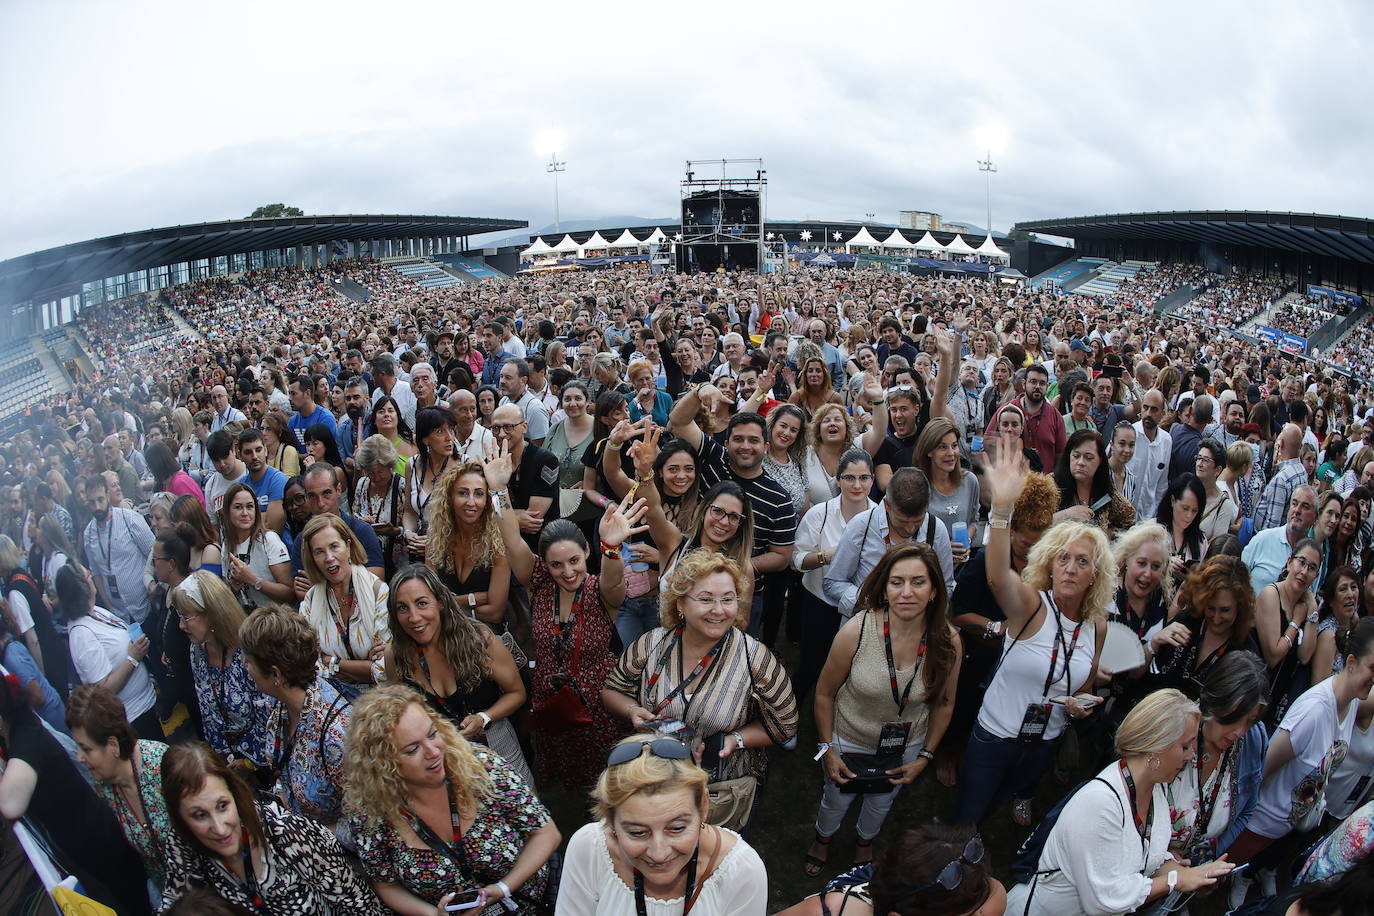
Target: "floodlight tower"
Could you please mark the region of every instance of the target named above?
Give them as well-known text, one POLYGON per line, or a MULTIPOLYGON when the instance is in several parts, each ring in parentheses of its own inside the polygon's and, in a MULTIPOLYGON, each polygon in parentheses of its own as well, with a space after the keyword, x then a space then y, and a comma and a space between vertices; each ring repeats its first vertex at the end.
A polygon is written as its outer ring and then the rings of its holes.
POLYGON ((566 162, 559 160, 556 152, 551 154, 551 158, 546 168, 546 172, 553 174, 555 218, 555 224, 556 232, 561 232, 561 225, 559 209, 558 174, 566 170, 566 162))
POLYGON ((990 175, 998 170, 992 160, 989 148, 986 153, 986 160, 978 160, 979 170, 985 174, 986 212, 987 221, 986 226, 987 237, 991 238, 992 228, 990 198, 990 175))

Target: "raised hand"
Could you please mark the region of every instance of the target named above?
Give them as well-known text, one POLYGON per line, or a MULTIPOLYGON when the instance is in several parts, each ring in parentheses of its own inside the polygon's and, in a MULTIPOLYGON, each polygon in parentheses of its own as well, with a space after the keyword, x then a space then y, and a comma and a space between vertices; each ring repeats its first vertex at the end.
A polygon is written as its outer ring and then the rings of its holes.
POLYGON ((642 479, 652 474, 655 463, 660 451, 659 444, 663 431, 662 427, 650 426, 644 438, 631 445, 628 451, 634 462, 637 478, 642 479))
POLYGON ((990 494, 990 505, 1001 514, 1010 512, 1029 474, 1029 465, 1019 446, 1019 441, 1008 437, 998 437, 988 454, 983 481, 990 494))
POLYGON ((616 548, 635 535, 647 531, 648 525, 640 523, 647 510, 647 501, 641 498, 631 503, 632 496, 627 496, 623 503, 608 505, 599 526, 599 532, 601 543, 604 548, 616 548))
POLYGON ((514 471, 508 445, 503 442, 498 446, 493 442, 488 442, 482 462, 484 475, 489 491, 505 490, 514 471))
POLYGON ((619 446, 623 444, 644 428, 646 419, 651 419, 646 416, 637 421, 626 419, 619 421, 608 436, 608 444, 619 446))

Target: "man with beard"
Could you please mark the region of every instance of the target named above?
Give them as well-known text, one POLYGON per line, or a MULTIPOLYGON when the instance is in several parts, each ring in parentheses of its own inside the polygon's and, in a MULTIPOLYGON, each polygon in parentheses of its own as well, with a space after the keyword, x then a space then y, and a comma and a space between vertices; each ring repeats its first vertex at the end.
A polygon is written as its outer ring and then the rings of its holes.
POLYGON ((454 336, 453 332, 445 330, 439 333, 436 338, 434 352, 430 360, 437 378, 441 380, 447 379, 452 369, 465 361, 453 354, 454 336))
POLYGON ((142 578, 154 540, 153 531, 136 511, 110 506, 107 483, 99 474, 87 479, 85 489, 87 506, 93 517, 83 532, 83 542, 90 572, 98 592, 101 605, 116 614, 126 622, 142 622, 149 612, 149 594, 142 578))
POLYGON ((362 352, 357 349, 349 349, 345 354, 342 367, 353 376, 360 377, 364 380, 366 390, 370 395, 371 381, 371 376, 367 369, 362 352))
POLYGON ((1239 400, 1232 400, 1224 407, 1223 422, 1209 428, 1207 435, 1218 440, 1226 448, 1243 438, 1244 434, 1242 429, 1246 421, 1245 404, 1239 400))
MULTIPOLYGON (((1048 385, 1048 373, 1042 364, 1032 363, 1025 371, 1025 393, 1010 401, 1021 409, 1025 417, 1024 444, 1036 452, 1045 468, 1055 468, 1059 455, 1067 446, 1067 433, 1062 415, 1049 406, 1045 396, 1048 385)), ((997 429, 999 410, 992 418, 985 435, 992 437, 997 429)))
POLYGON ((122 451, 118 435, 111 434, 102 441, 102 455, 107 470, 114 472, 117 476, 122 490, 135 495, 140 492, 138 475, 134 468, 125 458, 122 451))
POLYGON ((268 527, 280 534, 285 526, 285 514, 282 502, 287 476, 267 463, 267 448, 261 432, 250 427, 239 434, 238 442, 240 457, 247 471, 240 480, 251 488, 258 500, 260 510, 268 527))
POLYGON ((253 386, 247 393, 246 407, 248 418, 254 428, 260 430, 265 416, 268 410, 268 401, 266 393, 260 386, 253 386))
POLYGON ((767 449, 766 421, 757 413, 739 413, 731 417, 726 429, 726 446, 704 433, 694 421, 702 405, 714 412, 724 395, 715 386, 708 383, 686 393, 675 405, 670 416, 670 428, 673 434, 685 440, 699 455, 699 476, 705 489, 723 480, 732 480, 740 486, 754 514, 753 572, 756 580, 749 631, 757 635, 761 623, 764 574, 784 569, 791 560, 797 524, 797 515, 788 491, 764 470, 762 462, 767 449))
POLYGON ((1157 389, 1151 389, 1142 397, 1140 407, 1140 420, 1133 425, 1137 434, 1136 447, 1128 468, 1138 483, 1134 505, 1139 521, 1154 519, 1160 498, 1168 487, 1168 470, 1172 452, 1172 441, 1168 432, 1159 427, 1165 408, 1164 395, 1157 389))
POLYGON ((1113 432, 1120 421, 1133 419, 1137 412, 1135 405, 1128 409, 1124 404, 1114 403, 1117 380, 1105 375, 1099 375, 1092 384, 1094 398, 1088 416, 1105 442, 1111 442, 1113 432))
POLYGON ((370 402, 366 382, 362 377, 355 375, 346 382, 344 390, 345 417, 338 422, 335 432, 335 438, 340 457, 351 470, 354 466, 354 456, 365 438, 365 419, 370 402))
POLYGON ((502 339, 503 327, 499 322, 492 321, 485 324, 482 331, 482 339, 485 359, 482 367, 480 380, 482 385, 488 385, 495 386, 499 385, 501 368, 505 361, 511 357, 502 349, 502 339))

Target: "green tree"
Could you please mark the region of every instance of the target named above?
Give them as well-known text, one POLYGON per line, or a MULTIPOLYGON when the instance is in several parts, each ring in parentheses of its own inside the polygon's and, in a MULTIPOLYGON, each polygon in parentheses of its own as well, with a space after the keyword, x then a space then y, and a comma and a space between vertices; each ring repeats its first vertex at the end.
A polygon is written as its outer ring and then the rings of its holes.
POLYGON ((1033 242, 1038 241, 1038 237, 1033 233, 1023 229, 1018 228, 1014 228, 1007 234, 1007 238, 1012 241, 1026 241, 1033 242))
POLYGON ((249 215, 248 219, 293 217, 304 216, 303 210, 293 206, 287 206, 281 203, 274 203, 258 207, 249 215))

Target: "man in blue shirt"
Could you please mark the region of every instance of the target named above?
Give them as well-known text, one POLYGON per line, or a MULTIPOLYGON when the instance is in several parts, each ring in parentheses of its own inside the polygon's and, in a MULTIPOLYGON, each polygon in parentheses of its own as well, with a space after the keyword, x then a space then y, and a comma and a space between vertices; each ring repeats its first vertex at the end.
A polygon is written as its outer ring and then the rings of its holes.
POLYGON ((239 434, 238 442, 240 457, 247 470, 240 481, 250 487, 258 500, 260 513, 264 516, 266 526, 279 534, 284 530, 286 518, 282 500, 287 479, 286 475, 267 463, 267 449, 261 431, 249 427, 239 434))
POLYGON ((881 340, 877 348, 880 364, 885 364, 889 356, 902 356, 910 362, 915 360, 918 350, 910 341, 903 338, 901 324, 897 319, 889 317, 882 320, 879 325, 881 340))
MULTIPOLYGON (((343 511, 339 508, 340 486, 339 470, 324 461, 315 461, 304 474, 307 510, 312 518, 317 515, 330 514, 340 517, 358 539, 366 555, 366 568, 381 579, 385 577, 384 560, 380 541, 370 525, 343 511)), ((302 562, 303 538, 298 538, 289 548, 293 569, 295 573, 294 586, 298 600, 303 598, 312 583, 304 576, 302 562)))
POLYGON ((305 373, 291 377, 288 391, 294 414, 288 419, 288 428, 295 437, 297 450, 304 455, 306 451, 305 432, 312 424, 321 423, 327 426, 333 434, 337 432, 337 426, 333 416, 328 410, 320 407, 313 400, 314 387, 311 377, 305 373))
POLYGON ((349 379, 344 388, 344 396, 346 416, 337 423, 335 438, 340 457, 348 467, 353 467, 353 459, 364 438, 364 419, 367 413, 369 402, 368 387, 364 378, 356 375, 349 379))

